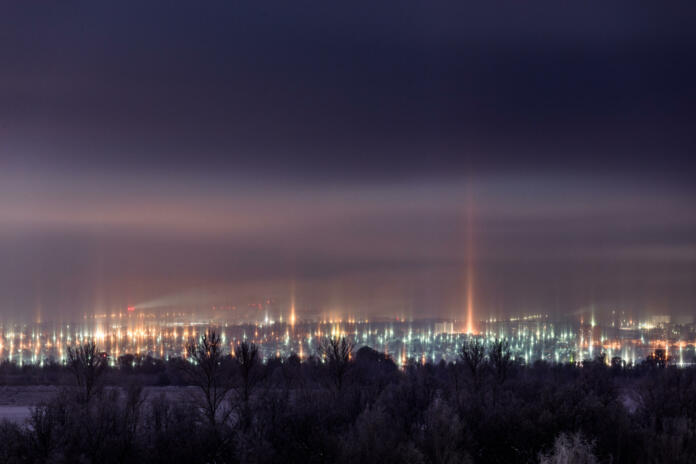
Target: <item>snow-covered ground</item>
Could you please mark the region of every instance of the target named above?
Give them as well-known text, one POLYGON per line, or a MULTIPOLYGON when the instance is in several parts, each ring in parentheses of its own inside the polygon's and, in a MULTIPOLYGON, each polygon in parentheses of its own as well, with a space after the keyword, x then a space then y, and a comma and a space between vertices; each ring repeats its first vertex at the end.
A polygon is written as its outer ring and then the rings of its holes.
POLYGON ((2 386, 0 389, 0 421, 6 419, 15 422, 23 422, 29 417, 32 407, 38 403, 49 399, 58 393, 60 387, 54 386, 2 386))
POLYGON ((10 406, 0 405, 0 421, 7 420, 13 422, 19 423, 23 423, 30 416, 31 410, 31 406, 10 406))
MULTIPOLYGON (((6 419, 15 422, 24 422, 29 416, 31 412, 31 408, 41 402, 49 400, 60 392, 61 386, 0 386, 0 421, 6 419)), ((178 387, 174 386, 162 387, 155 387, 149 386, 143 388, 143 394, 145 398, 150 400, 163 395, 169 399, 174 401, 179 400, 183 401, 190 400, 193 394, 197 393, 197 389, 190 387, 178 387)), ((117 387, 106 387, 109 388, 119 388, 117 387)))

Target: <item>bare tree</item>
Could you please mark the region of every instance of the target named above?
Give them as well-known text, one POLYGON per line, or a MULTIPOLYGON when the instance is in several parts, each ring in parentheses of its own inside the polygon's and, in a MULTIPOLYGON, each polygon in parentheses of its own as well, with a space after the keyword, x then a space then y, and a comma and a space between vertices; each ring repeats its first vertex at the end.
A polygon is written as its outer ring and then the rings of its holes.
POLYGON ((474 386, 477 391, 480 386, 481 376, 481 371, 483 370, 485 357, 485 348, 482 342, 477 339, 471 339, 462 345, 459 355, 461 360, 470 372, 474 383, 474 386))
POLYGON ((107 362, 108 358, 106 353, 100 353, 94 341, 90 341, 76 347, 68 347, 68 366, 73 373, 76 379, 78 387, 83 388, 83 401, 88 402, 92 396, 99 379, 107 368, 107 362))
POLYGON ((219 423, 224 423, 229 416, 230 411, 224 411, 220 422, 218 422, 218 414, 232 386, 231 379, 231 371, 223 365, 224 358, 220 336, 214 330, 206 332, 198 341, 191 339, 187 345, 186 349, 190 362, 182 365, 185 373, 191 383, 200 389, 203 399, 200 408, 208 419, 210 424, 214 427, 219 423))
POLYGON ((646 361, 651 367, 664 368, 668 365, 670 360, 669 357, 664 349, 656 349, 656 350, 647 357, 646 356, 646 361))
POLYGON ((344 337, 339 340, 338 338, 326 338, 320 343, 319 352, 325 359, 331 372, 337 391, 341 390, 343 383, 344 377, 350 366, 351 357, 354 346, 352 342, 348 341, 344 337))
POLYGON ((251 412, 250 407, 250 400, 254 389, 259 379, 259 368, 260 361, 258 348, 255 344, 244 341, 235 348, 235 358, 239 367, 240 376, 237 389, 239 402, 241 408, 240 415, 243 427, 247 428, 250 423, 251 412))
POLYGON ((489 354, 488 354, 490 363, 495 373, 496 379, 499 384, 505 383, 508 371, 512 363, 511 359, 511 355, 508 342, 501 340, 497 340, 489 347, 489 354))
POLYGON ((613 370, 620 370, 624 368, 625 366, 625 361, 619 356, 614 356, 613 358, 612 356, 610 363, 613 370))

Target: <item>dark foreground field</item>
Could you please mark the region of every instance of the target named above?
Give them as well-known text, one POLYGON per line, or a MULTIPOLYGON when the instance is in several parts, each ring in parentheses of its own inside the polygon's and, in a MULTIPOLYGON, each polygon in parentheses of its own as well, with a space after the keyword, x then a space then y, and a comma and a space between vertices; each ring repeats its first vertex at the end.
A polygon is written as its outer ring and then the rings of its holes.
POLYGON ((220 354, 216 338, 211 336, 189 347, 189 359, 165 362, 149 358, 121 357, 118 368, 107 368, 102 354, 90 344, 73 352, 68 366, 20 367, 5 363, 0 368, 0 411, 16 413, 22 407, 26 418, 14 415, 0 424, 0 463, 232 463, 236 462, 361 463, 532 463, 696 463, 696 368, 675 369, 659 353, 636 368, 625 368, 617 358, 608 366, 603 357, 580 365, 549 365, 541 362, 527 367, 510 359, 504 343, 465 345, 457 363, 411 364, 401 371, 388 357, 367 347, 354 352, 348 342, 325 340, 315 357, 302 361, 295 356, 261 363, 253 345, 241 344, 233 357, 220 354), (52 386, 20 386, 24 384, 52 384, 52 386))

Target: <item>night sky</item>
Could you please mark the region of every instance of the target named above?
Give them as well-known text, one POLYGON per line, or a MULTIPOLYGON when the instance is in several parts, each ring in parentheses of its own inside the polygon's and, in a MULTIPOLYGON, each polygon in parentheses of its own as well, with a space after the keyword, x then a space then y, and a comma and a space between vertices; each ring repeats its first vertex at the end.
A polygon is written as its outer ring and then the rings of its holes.
POLYGON ((417 317, 463 317, 468 279, 472 277, 477 318, 539 311, 561 316, 593 308, 601 315, 615 308, 637 314, 694 314, 696 303, 696 2, 486 2, 486 7, 466 2, 162 2, 66 2, 4 2, 0 8, 0 316, 19 319, 71 317, 135 306, 201 308, 226 302, 243 304, 272 296, 284 303, 294 295, 301 317, 322 313, 417 317))

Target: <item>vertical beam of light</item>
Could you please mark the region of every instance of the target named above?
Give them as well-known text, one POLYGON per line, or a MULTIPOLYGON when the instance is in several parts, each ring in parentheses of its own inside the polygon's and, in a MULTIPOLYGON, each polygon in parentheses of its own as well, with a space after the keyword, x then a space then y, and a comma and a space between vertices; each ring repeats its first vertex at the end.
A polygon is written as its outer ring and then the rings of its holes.
POLYGON ((474 247, 473 240, 473 201, 470 187, 467 187, 467 197, 466 212, 467 216, 466 223, 466 309, 467 313, 466 332, 468 334, 474 333, 474 283, 474 264, 473 251, 474 247))
POLYGON ((296 320, 295 307, 295 283, 294 279, 292 283, 291 294, 291 308, 290 319, 290 323, 293 329, 294 329, 295 324, 296 320))

